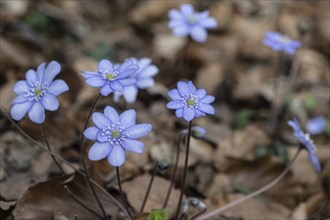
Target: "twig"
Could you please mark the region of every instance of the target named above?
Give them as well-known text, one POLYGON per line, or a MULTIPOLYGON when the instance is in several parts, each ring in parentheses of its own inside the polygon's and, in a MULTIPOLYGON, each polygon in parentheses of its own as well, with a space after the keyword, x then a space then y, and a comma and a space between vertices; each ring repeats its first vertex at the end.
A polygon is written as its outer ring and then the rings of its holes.
POLYGON ((144 212, 143 211, 147 200, 151 189, 151 187, 153 183, 155 175, 157 172, 157 170, 158 162, 155 162, 154 168, 152 174, 152 176, 149 183, 144 199, 142 205, 140 209, 140 213, 144 212))
POLYGON ((122 198, 124 204, 129 217, 130 217, 131 220, 133 220, 134 219, 130 212, 129 211, 127 202, 123 191, 122 190, 120 178, 119 168, 120 167, 116 166, 116 170, 118 185, 122 198))

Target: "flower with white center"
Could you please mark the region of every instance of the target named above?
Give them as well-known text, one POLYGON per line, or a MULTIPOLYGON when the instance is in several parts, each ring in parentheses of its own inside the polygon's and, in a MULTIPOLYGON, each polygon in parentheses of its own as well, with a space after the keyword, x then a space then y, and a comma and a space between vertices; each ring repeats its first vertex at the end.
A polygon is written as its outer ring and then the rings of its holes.
POLYGON ((13 88, 14 92, 18 95, 13 99, 10 112, 11 116, 14 120, 20 120, 28 113, 29 118, 34 122, 40 124, 45 121, 45 110, 54 111, 58 109, 59 105, 58 101, 56 97, 69 89, 67 84, 62 80, 58 79, 54 80, 59 73, 61 69, 61 67, 59 63, 55 61, 51 61, 46 67, 45 63, 39 65, 36 72, 31 69, 27 71, 26 76, 26 80, 21 80, 16 83, 13 88))
POLYGON ((125 160, 125 150, 137 153, 144 153, 144 143, 134 139, 136 139, 144 136, 151 132, 152 128, 151 124, 136 124, 136 114, 135 110, 128 110, 119 115, 114 108, 107 106, 104 111, 104 113, 96 112, 92 114, 92 119, 96 126, 89 127, 84 132, 84 136, 88 139, 95 141, 88 153, 88 158, 93 161, 97 161, 107 157, 109 163, 114 166, 120 166, 124 164, 125 160))

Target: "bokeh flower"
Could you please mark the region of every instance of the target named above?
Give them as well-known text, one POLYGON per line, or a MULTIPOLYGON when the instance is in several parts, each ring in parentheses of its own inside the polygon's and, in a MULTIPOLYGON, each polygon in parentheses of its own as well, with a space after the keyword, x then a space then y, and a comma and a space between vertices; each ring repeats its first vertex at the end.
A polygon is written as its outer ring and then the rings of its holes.
POLYGON ((125 87, 133 84, 137 81, 134 78, 130 77, 133 74, 139 69, 138 65, 134 64, 133 60, 129 59, 125 60, 122 64, 118 65, 114 65, 108 60, 104 59, 99 62, 98 68, 98 72, 85 71, 82 75, 86 80, 84 81, 89 85, 95 87, 100 87, 100 93, 104 96, 108 95, 114 91, 123 92, 125 87))
POLYGON ((183 117, 186 121, 190 121, 197 117, 204 116, 207 114, 215 114, 215 110, 210 104, 215 100, 214 96, 208 95, 207 94, 205 89, 199 89, 197 90, 193 83, 190 81, 187 83, 181 81, 177 83, 177 89, 173 89, 168 92, 168 94, 172 99, 174 101, 171 101, 167 104, 167 108, 176 110, 176 116, 179 118, 183 117))
POLYGON ((195 12, 194 8, 189 4, 182 4, 180 7, 180 11, 175 9, 171 9, 168 14, 170 19, 168 27, 172 29, 174 35, 180 37, 185 37, 189 35, 194 41, 199 42, 205 42, 207 38, 207 33, 206 29, 217 28, 217 23, 215 19, 209 15, 209 11, 195 12))
POLYGON ((323 116, 320 116, 313 118, 307 121, 306 125, 306 129, 310 134, 314 135, 322 133, 325 130, 326 126, 326 120, 323 116))
POLYGON ((302 131, 298 121, 296 119, 292 120, 289 120, 287 125, 291 126, 294 131, 294 135, 298 140, 302 146, 304 146, 308 153, 309 158, 310 160, 317 172, 321 172, 321 168, 319 160, 316 154, 316 147, 313 142, 310 138, 310 136, 307 132, 306 134, 302 131))
POLYGON ((301 42, 292 40, 287 36, 284 35, 278 32, 267 32, 263 41, 263 44, 268 47, 272 48, 272 50, 277 51, 283 51, 292 56, 301 45, 301 42))
POLYGON ((43 63, 38 66, 37 71, 31 69, 26 72, 26 80, 21 80, 15 83, 13 89, 17 96, 13 99, 10 112, 11 116, 14 120, 20 120, 28 113, 30 120, 36 123, 41 124, 45 121, 45 110, 54 111, 58 109, 59 103, 56 97, 69 89, 67 84, 62 80, 58 79, 54 80, 59 73, 61 69, 61 67, 59 63, 55 61, 51 61, 47 66, 47 68, 45 63, 43 63))
POLYGON ((125 160, 125 150, 137 153, 144 153, 144 143, 134 139, 136 139, 144 136, 151 132, 152 128, 151 124, 136 124, 136 114, 135 110, 128 110, 119 115, 114 108, 107 106, 104 111, 104 114, 99 112, 93 113, 92 118, 93 121, 96 126, 89 127, 84 132, 84 136, 88 139, 95 141, 88 153, 88 158, 93 161, 97 161, 107 157, 109 163, 114 166, 120 166, 124 164, 125 160))
POLYGON ((154 86, 155 82, 153 78, 157 73, 158 75, 159 70, 156 65, 151 64, 152 60, 149 58, 142 58, 138 60, 134 58, 132 58, 134 64, 137 64, 139 67, 138 71, 130 76, 130 77, 135 79, 136 83, 132 85, 125 87, 123 92, 114 92, 114 100, 117 102, 122 95, 127 103, 134 103, 136 100, 139 88, 140 89, 146 89, 151 87, 154 86))

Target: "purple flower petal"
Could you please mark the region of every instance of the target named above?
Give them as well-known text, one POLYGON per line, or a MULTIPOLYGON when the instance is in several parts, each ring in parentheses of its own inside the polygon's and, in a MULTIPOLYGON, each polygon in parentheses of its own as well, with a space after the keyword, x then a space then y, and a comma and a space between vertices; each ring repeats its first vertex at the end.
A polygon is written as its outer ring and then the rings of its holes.
POLYGON ((108 161, 111 165, 119 167, 120 166, 124 164, 125 160, 125 151, 123 147, 119 145, 114 145, 108 157, 108 161))
POLYGON ((93 126, 88 128, 83 132, 85 133, 83 133, 86 138, 90 140, 96 140, 96 136, 99 130, 100 129, 94 126, 93 126))
POLYGON ((181 98, 181 97, 178 90, 177 89, 173 89, 169 91, 168 94, 170 97, 171 98, 174 100, 180 100, 181 98))
POLYGON ((195 111, 195 117, 201 117, 206 116, 206 114, 202 112, 197 109, 195 111))
POLYGON ((95 76, 100 76, 100 73, 98 72, 84 71, 81 75, 85 78, 89 78, 95 76))
POLYGON ((316 154, 314 153, 316 152, 310 153, 312 152, 308 152, 309 159, 314 167, 316 171, 320 173, 321 172, 321 168, 319 160, 316 154))
POLYGON ((98 128, 102 129, 112 124, 108 117, 107 118, 104 114, 97 112, 96 112, 92 114, 92 119, 95 124, 98 128))
POLYGON ((158 75, 159 70, 155 65, 151 65, 147 67, 138 75, 138 78, 143 78, 152 77, 156 75, 157 73, 158 75))
POLYGON ((215 98, 216 97, 209 95, 207 95, 199 101, 203 102, 201 103, 209 104, 213 102, 214 102, 215 98))
POLYGON ((128 110, 124 112, 120 115, 120 120, 122 125, 124 128, 124 129, 132 126, 135 125, 136 121, 136 114, 135 110, 128 110))
POLYGON ((109 118, 112 123, 116 123, 120 121, 120 118, 117 112, 113 107, 109 106, 107 106, 104 111, 105 116, 109 118))
POLYGON ((166 104, 167 108, 172 109, 176 109, 183 108, 183 104, 182 101, 170 101, 167 105, 166 104))
POLYGON ((195 118, 195 109, 193 108, 188 107, 184 109, 183 112, 183 117, 186 121, 190 121, 193 120, 194 116, 195 118))
POLYGON ((19 94, 27 92, 30 88, 27 82, 28 81, 23 80, 19 80, 21 81, 16 82, 13 87, 13 91, 17 94, 19 94))
POLYGON ((205 97, 206 95, 207 94, 205 89, 199 89, 193 94, 196 96, 200 98, 201 99, 205 97))
POLYGON ((120 70, 118 74, 118 78, 121 79, 128 77, 137 72, 139 68, 138 65, 133 64, 133 66, 132 64, 129 68, 120 70))
POLYGON ((217 27, 217 23, 215 19, 211 17, 207 17, 209 18, 206 18, 200 21, 200 25, 201 25, 205 28, 215 28, 217 27))
POLYGON ((126 69, 129 68, 133 67, 134 68, 139 68, 138 66, 134 64, 134 60, 133 58, 129 58, 127 59, 115 69, 118 71, 121 71, 126 69))
POLYGON ((101 160, 107 157, 110 153, 112 149, 111 145, 107 142, 101 143, 97 142, 93 144, 88 153, 88 156, 89 160, 96 161, 101 160))
POLYGON ((53 95, 49 93, 42 96, 40 101, 43 107, 47 110, 54 111, 58 109, 59 105, 59 103, 56 97, 56 96, 53 95))
POLYGON ((172 29, 182 26, 185 26, 185 22, 184 24, 185 21, 181 20, 173 20, 169 21, 168 27, 172 29))
POLYGON ((104 132, 101 130, 99 130, 96 135, 96 141, 102 143, 107 141, 108 139, 108 138, 105 134, 104 136, 104 132))
POLYGON ((44 78, 45 69, 46 67, 46 63, 43 63, 39 65, 37 69, 37 75, 39 82, 43 82, 44 78))
POLYGON ((126 78, 124 79, 119 79, 118 82, 120 82, 124 87, 132 85, 136 83, 136 79, 134 78, 126 78))
POLYGON ((48 92, 56 96, 57 96, 63 93, 64 92, 68 91, 69 89, 68 85, 62 80, 58 79, 58 80, 53 81, 47 91, 48 92))
POLYGON ((100 73, 107 74, 113 72, 114 72, 114 68, 112 63, 109 60, 103 59, 99 62, 98 69, 98 70, 100 73))
POLYGON ((134 86, 127 86, 129 87, 125 87, 125 88, 122 94, 123 94, 125 101, 129 103, 134 103, 136 100, 138 92, 138 89, 134 86))
POLYGON ((36 123, 41 124, 45 121, 45 110, 41 104, 40 102, 34 102, 34 103, 28 113, 30 120, 36 123))
POLYGON ((194 14, 194 10, 192 6, 193 5, 187 4, 181 4, 180 9, 183 15, 185 16, 189 16, 193 14, 194 14))
POLYGON ((173 30, 173 34, 178 37, 184 37, 188 35, 189 33, 189 28, 187 26, 183 26, 183 25, 181 26, 176 26, 173 30))
POLYGON ((145 57, 143 58, 142 58, 138 60, 134 59, 135 61, 136 62, 133 62, 139 66, 139 72, 145 71, 145 67, 146 68, 151 64, 152 60, 149 58, 145 57))
POLYGON ((202 42, 202 43, 206 41, 207 37, 207 33, 205 29, 201 27, 197 26, 194 26, 190 31, 191 36, 194 40, 198 42, 202 42))
POLYGON ((101 86, 100 92, 103 96, 107 96, 114 91, 111 89, 109 84, 105 84, 102 88, 101 86))
POLYGON ((123 146, 126 150, 137 153, 139 154, 144 152, 144 144, 141 142, 136 140, 130 139, 125 139, 123 142, 123 146))
POLYGON ((153 127, 149 124, 140 124, 133 126, 126 129, 125 130, 126 134, 127 133, 128 138, 133 139, 139 138, 144 136, 151 132, 152 128, 153 127))
POLYGON ((10 110, 10 114, 13 119, 17 121, 21 120, 30 109, 31 109, 33 102, 27 101, 29 102, 20 103, 12 105, 10 110))
POLYGON ((91 77, 87 79, 86 80, 85 82, 89 85, 95 87, 100 87, 106 84, 107 82, 108 81, 103 78, 99 76, 94 76, 96 77, 91 77))
POLYGON ((170 19, 177 20, 183 20, 184 18, 182 15, 179 11, 175 9, 171 9, 170 11, 169 9, 168 15, 170 19))
POLYGON ((154 79, 150 78, 146 78, 138 80, 136 84, 138 88, 143 89, 149 88, 153 86, 154 86, 155 82, 154 79))
POLYGON ((306 125, 306 129, 310 134, 314 135, 322 133, 325 129, 326 125, 326 119, 324 117, 320 116, 318 117, 316 117, 307 121, 306 125))
POLYGON ((186 83, 179 81, 177 84, 178 90, 181 96, 185 96, 190 94, 190 91, 188 86, 187 83, 186 83))
POLYGON ((124 90, 124 86, 120 83, 117 81, 112 81, 114 82, 110 82, 109 84, 112 90, 113 89, 115 91, 122 92, 124 90))
POLYGON ((31 69, 27 71, 26 74, 26 78, 27 82, 30 87, 34 86, 34 85, 38 80, 36 72, 33 70, 31 69))
POLYGON ((200 107, 199 110, 205 113, 210 114, 215 114, 215 110, 214 109, 211 105, 203 103, 200 103, 200 107))
POLYGON ((21 94, 15 97, 12 102, 11 104, 15 104, 22 103, 28 101, 28 97, 27 99, 26 94, 22 93, 24 94, 21 94))
POLYGON ((45 82, 47 86, 49 86, 56 76, 60 73, 61 69, 61 68, 60 64, 56 61, 51 61, 47 66, 45 70, 43 81, 45 82))
POLYGON ((195 93, 197 89, 196 88, 192 81, 189 81, 188 84, 187 84, 191 93, 195 93))
POLYGON ((181 109, 177 109, 175 112, 175 113, 178 118, 182 118, 183 116, 183 108, 179 108, 181 109))

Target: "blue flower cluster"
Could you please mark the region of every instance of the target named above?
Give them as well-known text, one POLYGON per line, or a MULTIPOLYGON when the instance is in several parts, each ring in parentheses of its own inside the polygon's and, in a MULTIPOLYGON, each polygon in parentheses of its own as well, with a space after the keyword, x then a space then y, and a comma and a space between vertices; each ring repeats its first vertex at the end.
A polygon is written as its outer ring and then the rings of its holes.
POLYGON ((283 51, 290 55, 291 55, 295 54, 296 50, 301 46, 301 42, 292 40, 289 37, 282 34, 278 32, 267 32, 263 41, 263 44, 271 48, 275 51, 283 51))

